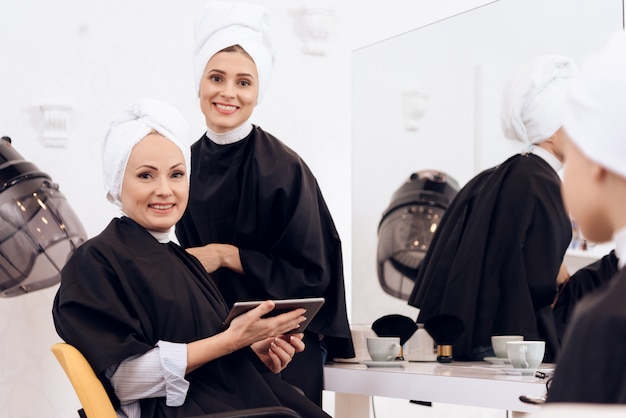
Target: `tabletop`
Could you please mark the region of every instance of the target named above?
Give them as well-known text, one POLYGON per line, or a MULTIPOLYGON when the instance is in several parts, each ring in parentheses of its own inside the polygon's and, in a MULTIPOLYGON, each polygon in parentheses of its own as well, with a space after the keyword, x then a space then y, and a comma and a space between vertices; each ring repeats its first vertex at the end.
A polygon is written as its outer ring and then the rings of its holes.
MULTIPOLYGON (((377 396, 406 399, 427 402, 434 402, 483 407, 524 412, 533 412, 539 408, 535 405, 525 403, 519 400, 520 395, 540 397, 546 395, 546 377, 536 377, 532 371, 530 375, 524 375, 519 371, 511 369, 509 365, 484 362, 455 362, 449 363, 427 362, 405 362, 399 366, 395 364, 391 367, 371 367, 358 363, 338 363, 326 364, 324 368, 325 390, 336 392, 336 404, 341 404, 343 395, 359 395, 350 397, 352 404, 362 396, 361 402, 367 402, 370 396, 377 396)), ((554 364, 542 364, 538 370, 549 376, 554 368, 554 364)), ((340 418, 341 414, 336 414, 335 418, 340 418)))

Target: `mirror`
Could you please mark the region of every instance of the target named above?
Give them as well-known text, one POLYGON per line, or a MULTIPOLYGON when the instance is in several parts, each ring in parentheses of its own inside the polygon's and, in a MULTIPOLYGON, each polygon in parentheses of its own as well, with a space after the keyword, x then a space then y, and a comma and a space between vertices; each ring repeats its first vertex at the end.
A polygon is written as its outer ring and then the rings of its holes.
POLYGON ((391 196, 398 186, 413 172, 430 169, 443 171, 454 177, 462 185, 481 170, 499 163, 512 154, 523 150, 524 144, 504 138, 500 128, 500 107, 502 87, 519 66, 536 54, 557 54, 570 56, 580 65, 587 54, 601 47, 611 34, 623 28, 623 0, 500 0, 476 9, 371 45, 353 52, 352 203, 352 270, 353 324, 368 324, 385 314, 396 313, 416 318, 418 311, 401 300, 385 294, 378 282, 376 271, 377 226, 391 196))

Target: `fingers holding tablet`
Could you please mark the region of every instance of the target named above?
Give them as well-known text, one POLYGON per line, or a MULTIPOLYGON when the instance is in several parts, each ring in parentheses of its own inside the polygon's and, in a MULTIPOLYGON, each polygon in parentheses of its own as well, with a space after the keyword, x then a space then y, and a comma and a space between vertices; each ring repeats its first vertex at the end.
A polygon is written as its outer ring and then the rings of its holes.
MULTIPOLYGON (((263 317, 269 317, 292 311, 299 308, 306 309, 305 318, 299 325, 290 331, 285 332, 289 334, 296 333, 302 333, 320 309, 324 302, 324 298, 301 298, 295 299, 272 300, 274 305, 273 309, 269 309, 263 317)), ((267 309, 271 305, 266 301, 245 301, 243 302, 236 302, 233 306, 223 324, 224 328, 228 327, 234 318, 251 310, 260 305, 266 305, 267 309)))

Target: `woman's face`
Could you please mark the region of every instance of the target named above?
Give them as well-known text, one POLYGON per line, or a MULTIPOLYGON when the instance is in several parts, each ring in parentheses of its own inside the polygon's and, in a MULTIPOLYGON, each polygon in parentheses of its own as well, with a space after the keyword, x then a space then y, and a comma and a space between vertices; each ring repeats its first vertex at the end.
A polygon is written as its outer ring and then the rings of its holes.
POLYGON ((565 205, 571 216, 579 225, 585 238, 593 242, 604 242, 610 240, 612 236, 611 226, 607 222, 607 217, 602 204, 604 199, 602 195, 599 181, 602 169, 596 164, 587 158, 582 151, 564 134, 563 147, 565 161, 564 168, 564 175, 562 187, 562 194, 565 205))
POLYGON ((240 126, 249 119, 256 105, 259 91, 257 69, 253 60, 246 53, 233 51, 235 52, 220 52, 214 55, 208 62, 201 80, 199 93, 201 110, 205 116, 207 127, 218 133, 228 132, 240 126))
POLYGON ((158 134, 153 133, 148 135, 133 147, 130 155, 123 178, 121 194, 122 210, 129 217, 148 230, 159 232, 167 232, 182 216, 187 205, 189 188, 184 158, 182 152, 173 142, 158 134))

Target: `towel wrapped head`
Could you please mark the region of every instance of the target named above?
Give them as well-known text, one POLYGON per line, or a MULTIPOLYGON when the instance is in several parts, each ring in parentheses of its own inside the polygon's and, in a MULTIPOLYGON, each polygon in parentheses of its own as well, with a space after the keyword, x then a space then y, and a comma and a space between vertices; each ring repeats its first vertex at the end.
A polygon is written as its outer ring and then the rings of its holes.
POLYGON ((122 206, 120 198, 123 178, 130 155, 134 146, 149 134, 154 131, 173 142, 181 151, 184 157, 189 179, 190 175, 190 147, 189 143, 190 129, 184 116, 174 107, 167 103, 152 99, 137 99, 113 116, 102 144, 102 164, 105 190, 107 199, 118 206, 122 206))
POLYGON ((248 53, 255 63, 258 74, 259 90, 257 102, 260 101, 270 82, 274 58, 274 39, 271 30, 271 19, 269 13, 264 7, 257 4, 230 2, 210 2, 201 12, 196 21, 194 30, 195 46, 193 61, 194 80, 197 95, 199 92, 200 82, 208 61, 218 52, 227 47, 238 45, 248 53))
POLYGON ((504 135, 508 138, 517 140, 531 145, 540 143, 551 137, 562 125, 562 107, 568 83, 578 74, 578 67, 570 58, 558 55, 541 55, 533 58, 524 64, 505 86, 502 102, 501 122, 504 135))
POLYGON ((589 159, 626 179, 626 118, 624 112, 626 105, 626 33, 620 31, 611 37, 607 44, 598 52, 589 56, 583 63, 580 74, 571 84, 564 103, 563 118, 563 128, 568 136, 589 159))

